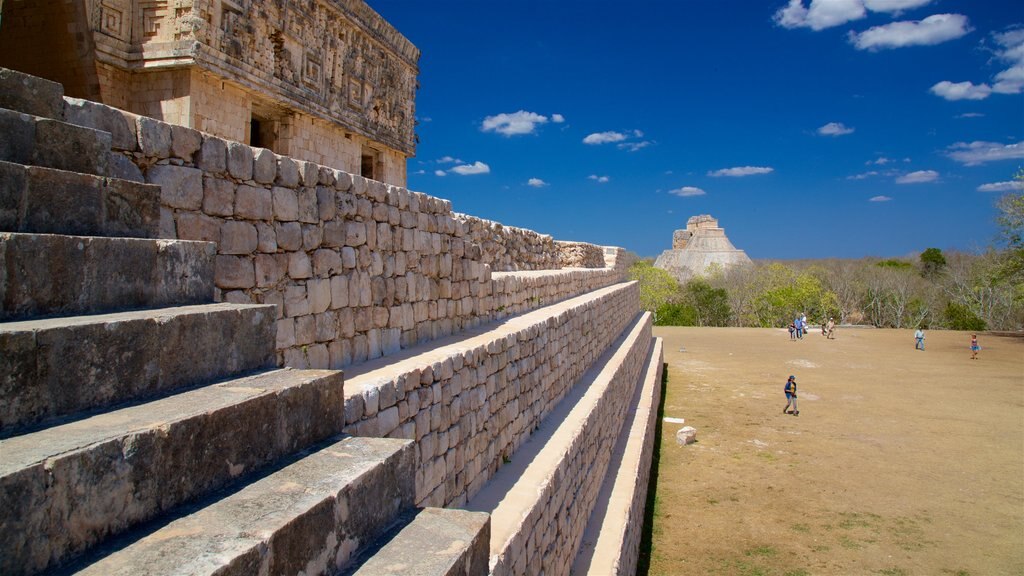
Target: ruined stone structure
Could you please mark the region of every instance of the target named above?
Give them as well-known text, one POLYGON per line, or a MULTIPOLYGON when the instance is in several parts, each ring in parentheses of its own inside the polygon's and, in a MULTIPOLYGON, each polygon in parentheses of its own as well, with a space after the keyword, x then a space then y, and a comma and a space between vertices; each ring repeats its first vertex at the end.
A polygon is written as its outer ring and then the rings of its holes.
POLYGON ((0 4, 0 65, 61 82, 70 96, 100 102, 134 113, 391 184, 406 185, 406 159, 415 154, 414 113, 419 50, 361 0, 7 0, 0 4))
POLYGON ((654 263, 656 267, 667 271, 680 282, 685 282, 692 278, 704 274, 711 266, 718 266, 724 269, 733 266, 752 263, 750 259, 743 250, 736 249, 728 239, 723 228, 719 227, 717 219, 709 215, 698 215, 688 219, 686 229, 674 231, 672 249, 663 251, 654 263))
POLYGON ((622 249, 571 242, 453 212, 449 202, 347 172, 63 94, 60 85, 0 68, 0 573, 153 574, 633 574, 637 559, 663 368, 661 342, 651 336, 651 315, 640 311, 638 285, 624 279, 629 256, 622 249))

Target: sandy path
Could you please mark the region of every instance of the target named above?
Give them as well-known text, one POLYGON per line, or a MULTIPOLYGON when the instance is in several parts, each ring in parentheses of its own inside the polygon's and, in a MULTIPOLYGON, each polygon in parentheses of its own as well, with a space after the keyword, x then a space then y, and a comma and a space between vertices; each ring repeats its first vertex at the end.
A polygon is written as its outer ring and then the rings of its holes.
POLYGON ((683 418, 698 430, 698 443, 681 448, 673 437, 680 425, 664 423, 650 574, 772 574, 796 576, 802 574, 1024 574, 1024 339, 982 334, 980 360, 970 361, 967 333, 929 331, 926 352, 914 351, 911 330, 840 330, 832 342, 813 332, 802 341, 791 342, 787 331, 766 329, 656 328, 655 334, 664 338, 669 374, 664 416, 683 418), (789 373, 798 376, 801 415, 783 416, 783 385, 789 373))

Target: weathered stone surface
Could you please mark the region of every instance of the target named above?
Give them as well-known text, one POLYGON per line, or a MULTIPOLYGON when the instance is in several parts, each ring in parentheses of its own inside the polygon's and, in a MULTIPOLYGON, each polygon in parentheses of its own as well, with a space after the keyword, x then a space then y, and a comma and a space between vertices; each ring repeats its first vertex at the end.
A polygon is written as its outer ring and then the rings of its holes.
POLYGON ((201 510, 167 524, 150 537, 140 540, 80 570, 78 574, 113 576, 137 574, 139 565, 151 573, 238 574, 268 573, 272 574, 325 573, 346 568, 365 543, 372 542, 392 524, 400 513, 410 508, 415 455, 409 441, 375 438, 345 438, 299 460, 201 510), (340 538, 324 538, 325 534, 345 535, 340 538))
POLYGON ((109 153, 111 146, 111 138, 109 133, 69 124, 60 121, 48 119, 37 119, 35 129, 35 139, 31 164, 35 165, 103 176, 108 174, 109 166, 109 153))
POLYGON ((63 87, 58 83, 5 68, 0 68, 0 84, 4 89, 0 91, 0 108, 22 112, 37 116, 58 119, 63 119, 63 87))
POLYGON ((201 133, 196 130, 182 126, 171 125, 171 154, 175 157, 179 158, 188 162, 192 162, 193 156, 201 147, 203 138, 201 133))
POLYGON ((241 180, 251 180, 253 173, 253 149, 246 145, 238 142, 227 142, 227 170, 232 177, 241 180))
POLYGON ((276 176, 277 164, 276 156, 272 151, 262 148, 253 148, 254 158, 253 179, 257 182, 264 184, 272 184, 276 176))
POLYGON ((680 282, 685 282, 694 276, 703 274, 709 266, 715 265, 725 269, 734 266, 752 263, 743 250, 736 249, 727 238, 723 228, 718 227, 718 221, 709 215, 701 215, 689 218, 686 230, 677 230, 673 237, 673 248, 662 253, 655 262, 655 266, 667 271, 680 282))
POLYGON ((271 194, 270 190, 255 187, 247 185, 239 185, 236 191, 235 202, 235 215, 241 218, 255 220, 271 220, 273 215, 271 194))
POLYGON ((343 425, 341 373, 280 370, 206 387, 122 410, 0 441, 4 458, 0 466, 1 502, 6 530, 0 532, 0 550, 6 551, 0 565, 4 572, 42 569, 106 537, 123 531, 185 501, 218 488, 295 450, 337 434, 343 425))
POLYGON ((128 157, 121 153, 117 152, 111 152, 109 159, 108 175, 114 178, 136 182, 145 183, 145 178, 141 170, 128 157))
POLYGON ((230 216, 234 214, 235 192, 235 185, 232 181, 207 176, 203 180, 203 199, 202 208, 203 212, 212 216, 230 216))
POLYGON ((277 169, 276 182, 279 186, 295 189, 299 184, 299 176, 298 165, 294 159, 284 156, 278 156, 277 161, 278 165, 277 169))
POLYGON ((138 140, 137 133, 138 119, 137 115, 126 112, 107 106, 86 100, 76 98, 66 97, 63 103, 64 118, 66 122, 107 132, 111 134, 111 144, 113 148, 130 152, 138 151, 138 140))
POLYGON ((255 226, 247 222, 235 221, 226 221, 221 225, 220 242, 220 254, 250 254, 256 251, 257 247, 257 232, 255 226))
POLYGON ((219 255, 216 260, 216 268, 215 283, 218 288, 225 289, 247 289, 255 286, 254 264, 252 258, 245 256, 219 255))
POLYGON ((10 360, 19 365, 31 362, 36 366, 34 377, 20 381, 15 390, 5 390, 5 398, 12 399, 0 406, 0 430, 31 424, 61 415, 146 397, 177 388, 244 371, 272 365, 274 308, 270 306, 244 306, 229 304, 216 304, 74 317, 10 322, 0 325, 0 332, 12 338, 28 334, 34 345, 10 360))
POLYGON ((198 210, 202 208, 204 192, 202 174, 199 169, 169 165, 158 165, 150 167, 146 174, 147 182, 161 187, 161 202, 169 207, 189 210, 198 210))
POLYGON ((298 220, 298 199, 297 192, 292 189, 281 187, 273 187, 271 191, 273 199, 273 210, 275 220, 287 222, 298 220))
POLYGON ((203 135, 203 141, 199 150, 195 156, 196 167, 208 173, 221 175, 227 171, 227 143, 223 140, 214 136, 208 135, 203 135))
POLYGON ((489 516, 483 513, 434 508, 425 508, 405 517, 399 523, 399 527, 378 540, 384 544, 367 552, 371 557, 351 574, 354 576, 464 576, 488 574, 490 527, 489 516))
POLYGON ((169 157, 171 153, 172 138, 171 125, 143 116, 137 116, 136 121, 136 127, 140 149, 145 155, 163 158, 169 157))

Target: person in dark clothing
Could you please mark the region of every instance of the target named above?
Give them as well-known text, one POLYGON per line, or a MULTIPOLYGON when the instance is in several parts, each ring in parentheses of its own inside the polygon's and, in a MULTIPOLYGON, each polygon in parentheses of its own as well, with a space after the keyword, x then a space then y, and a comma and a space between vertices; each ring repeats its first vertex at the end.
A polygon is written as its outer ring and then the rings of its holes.
POLYGON ((798 416, 799 412, 797 405, 797 385, 795 375, 790 375, 787 381, 784 389, 787 400, 787 403, 783 411, 784 414, 789 413, 798 416), (792 406, 793 410, 789 411, 790 406, 792 406))

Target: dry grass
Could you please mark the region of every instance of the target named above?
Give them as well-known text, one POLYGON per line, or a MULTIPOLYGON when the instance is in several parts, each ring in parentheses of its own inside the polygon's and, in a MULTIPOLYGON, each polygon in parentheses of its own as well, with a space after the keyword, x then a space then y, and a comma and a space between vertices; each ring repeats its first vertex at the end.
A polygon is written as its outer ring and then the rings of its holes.
POLYGON ((792 343, 786 331, 761 329, 657 328, 655 333, 664 338, 669 373, 663 415, 683 418, 698 430, 697 443, 683 448, 673 438, 680 425, 665 423, 660 451, 650 567, 650 575, 725 574, 790 576, 820 574, 965 575, 1024 574, 1024 339, 982 334, 980 360, 969 361, 969 333, 929 331, 926 352, 914 351, 911 330, 844 330, 831 342, 816 334, 792 343), (789 373, 798 376, 801 416, 783 416, 783 385, 789 373))

